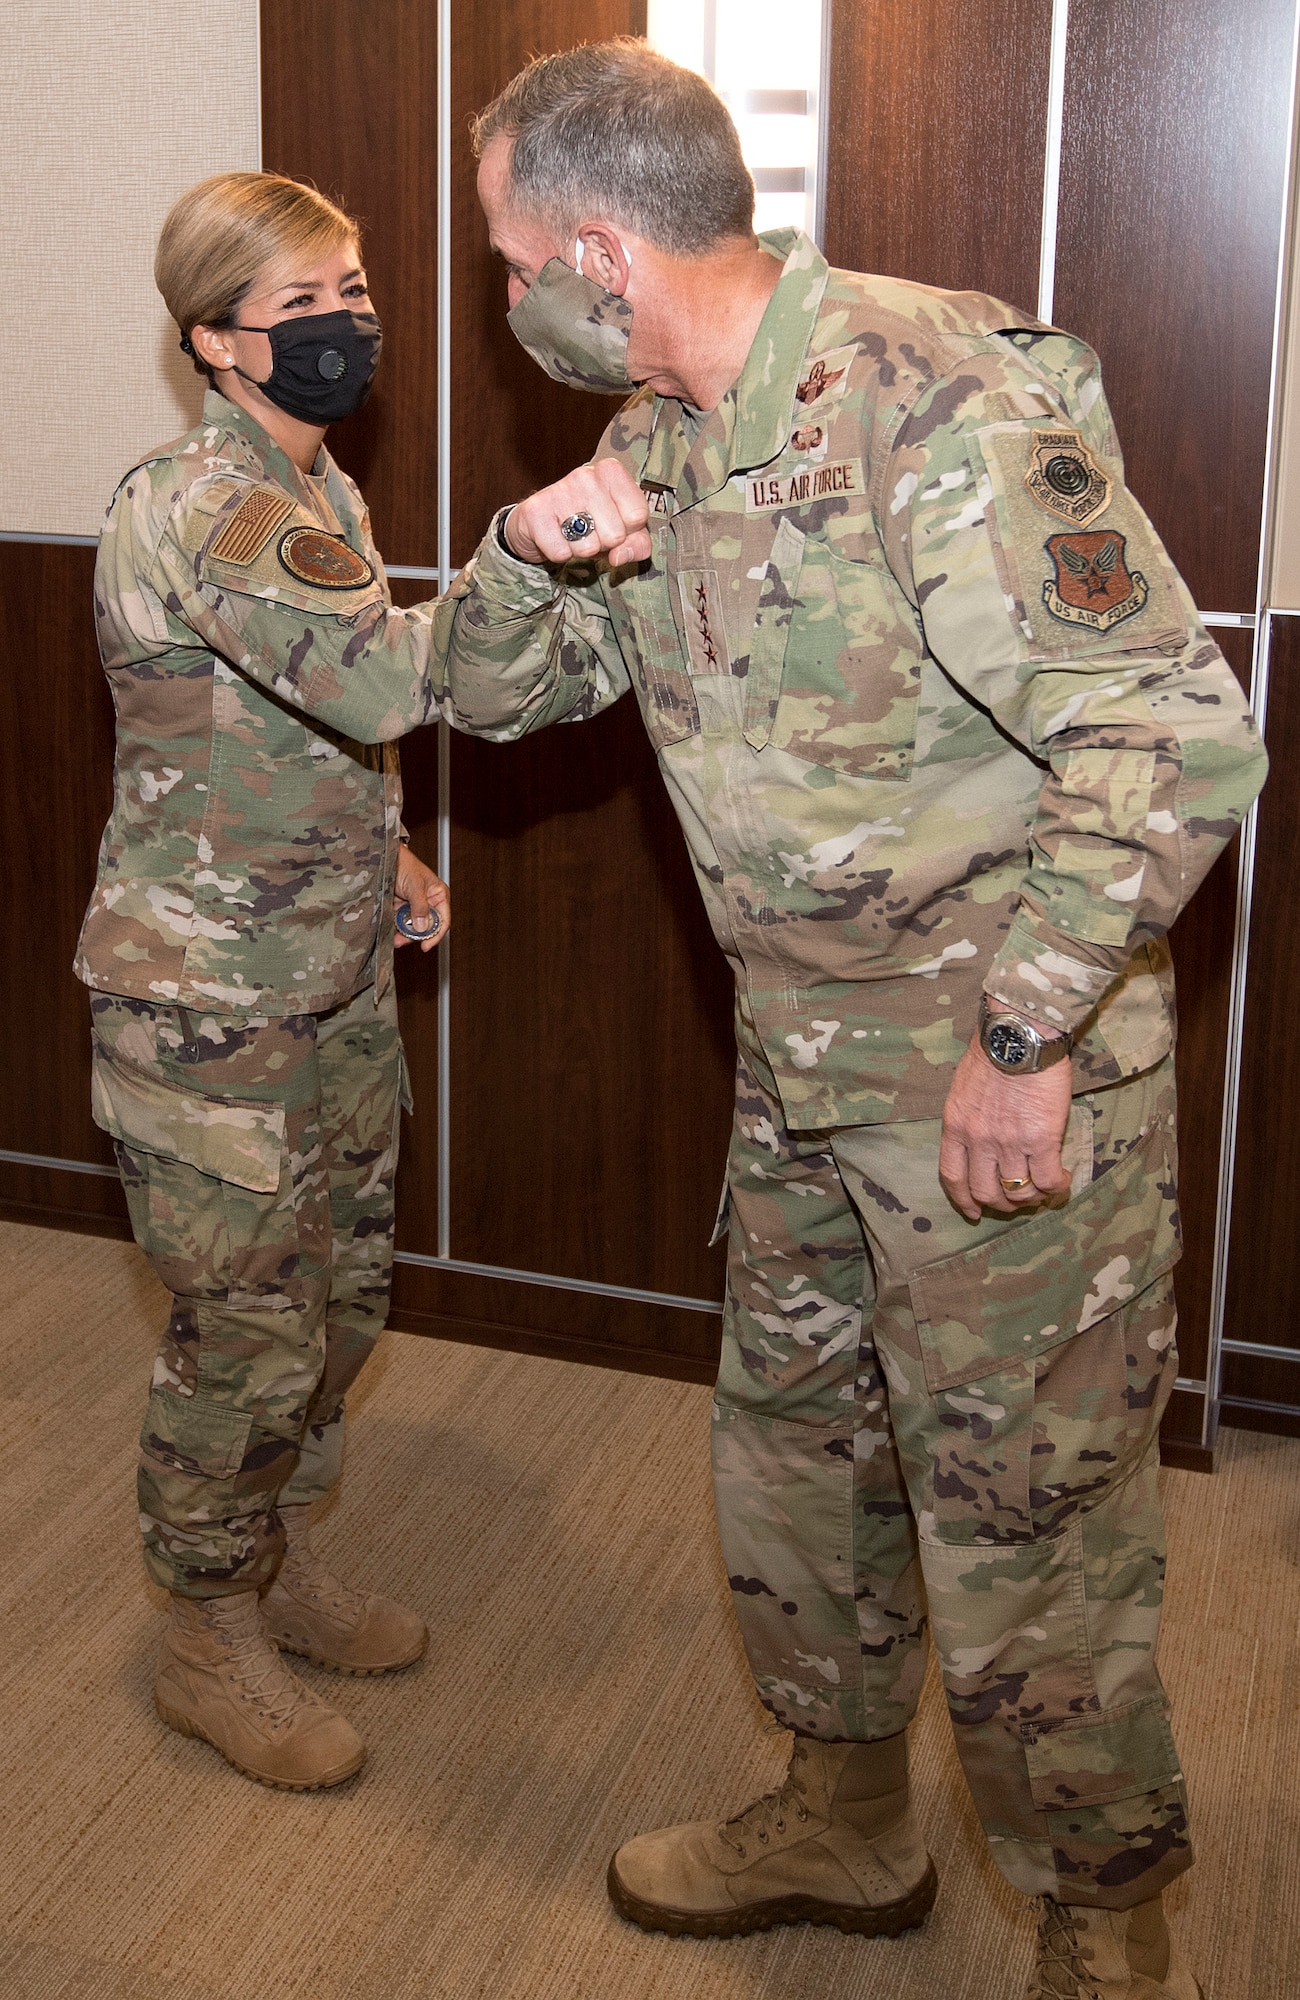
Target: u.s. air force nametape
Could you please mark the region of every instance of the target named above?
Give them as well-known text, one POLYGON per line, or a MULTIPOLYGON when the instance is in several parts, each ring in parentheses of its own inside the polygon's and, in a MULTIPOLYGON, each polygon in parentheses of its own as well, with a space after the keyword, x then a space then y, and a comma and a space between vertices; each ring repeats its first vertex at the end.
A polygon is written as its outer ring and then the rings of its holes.
POLYGON ((847 461, 806 466, 778 475, 749 476, 746 481, 746 512, 752 514, 800 507, 843 496, 862 496, 865 491, 862 460, 858 458, 847 461))

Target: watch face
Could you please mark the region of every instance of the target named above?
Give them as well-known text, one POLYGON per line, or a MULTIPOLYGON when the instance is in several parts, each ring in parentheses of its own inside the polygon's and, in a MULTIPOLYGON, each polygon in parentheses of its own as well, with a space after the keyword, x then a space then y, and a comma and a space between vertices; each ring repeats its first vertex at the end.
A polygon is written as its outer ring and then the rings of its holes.
POLYGON ((1034 1047, 1030 1037, 1015 1023, 1003 1020, 990 1025, 986 1033, 986 1048, 991 1058, 1000 1066, 1010 1069, 1022 1068, 1033 1059, 1034 1047))

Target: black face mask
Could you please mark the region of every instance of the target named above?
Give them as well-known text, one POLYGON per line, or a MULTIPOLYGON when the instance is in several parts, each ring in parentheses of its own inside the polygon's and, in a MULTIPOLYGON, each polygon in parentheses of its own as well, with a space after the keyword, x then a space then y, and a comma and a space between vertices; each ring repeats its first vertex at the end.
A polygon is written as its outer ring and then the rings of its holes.
POLYGON ((242 370, 236 371, 288 414, 308 423, 328 425, 361 410, 367 400, 380 356, 382 333, 377 315, 344 310, 282 321, 266 328, 242 327, 235 330, 264 332, 271 342, 272 370, 268 379, 258 382, 242 370))

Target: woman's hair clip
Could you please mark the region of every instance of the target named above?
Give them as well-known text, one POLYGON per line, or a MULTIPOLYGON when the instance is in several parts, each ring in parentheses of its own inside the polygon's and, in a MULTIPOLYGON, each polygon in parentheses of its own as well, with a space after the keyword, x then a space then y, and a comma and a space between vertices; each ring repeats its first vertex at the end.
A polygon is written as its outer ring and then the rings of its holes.
POLYGON ((188 356, 193 357, 195 352, 189 333, 182 333, 179 341, 179 345, 182 352, 188 356))

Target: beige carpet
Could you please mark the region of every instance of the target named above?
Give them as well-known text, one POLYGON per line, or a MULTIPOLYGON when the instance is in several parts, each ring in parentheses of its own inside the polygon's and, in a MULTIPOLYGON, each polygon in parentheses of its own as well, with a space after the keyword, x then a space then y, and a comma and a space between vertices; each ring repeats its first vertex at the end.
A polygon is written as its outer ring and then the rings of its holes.
MULTIPOLYGON (((919 1803, 941 1875, 940 1901, 925 1931, 891 1944, 803 1928, 727 1944, 647 1938, 612 1916, 601 1885, 608 1852, 633 1829, 735 1807, 777 1779, 785 1747, 749 1694, 711 1527, 705 1464, 708 1393, 698 1388, 389 1334, 358 1398, 346 1497, 320 1537, 345 1565, 423 1609, 435 1633, 424 1667, 384 1683, 313 1677, 366 1732, 372 1756, 359 1780, 333 1794, 283 1796, 242 1780, 205 1747, 162 1730, 149 1704, 159 1604, 142 1579, 134 1543, 132 1452, 163 1297, 130 1246, 0 1224, 0 1414, 4 1422, 3 1727, 0 1731, 0 1994, 7 2000, 349 2000, 696 2000, 1015 2000, 1028 1962, 1033 1919, 988 1863, 931 1683, 914 1739, 919 1803)), ((1172 1893, 1174 1915, 1212 2000, 1293 2000, 1300 1991, 1300 1748, 1300 1442, 1227 1432, 1219 1475, 1168 1473, 1172 1583, 1164 1655, 1199 1827, 1201 1867, 1172 1893)))

